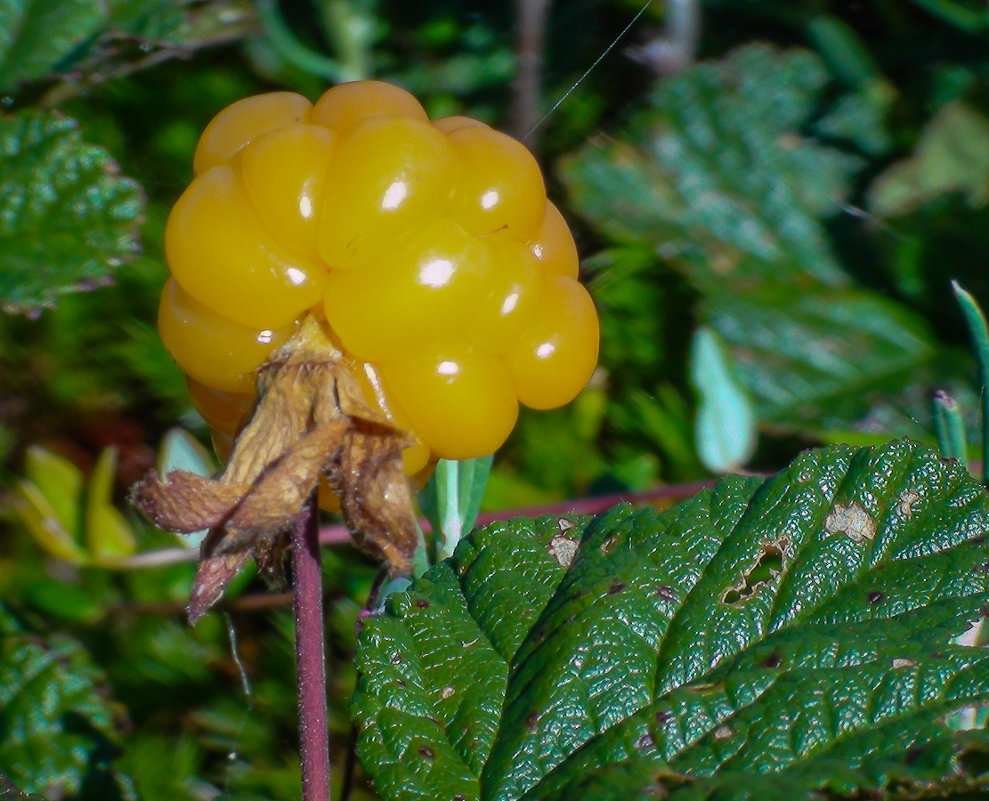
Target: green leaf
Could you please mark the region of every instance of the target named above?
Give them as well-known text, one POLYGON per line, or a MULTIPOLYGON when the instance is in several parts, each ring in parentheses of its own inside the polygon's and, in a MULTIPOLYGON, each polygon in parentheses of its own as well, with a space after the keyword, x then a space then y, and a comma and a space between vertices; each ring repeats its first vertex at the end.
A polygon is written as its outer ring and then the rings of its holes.
POLYGON ((35 484, 26 480, 19 480, 15 487, 13 509, 36 542, 45 550, 57 557, 76 564, 82 564, 88 560, 88 555, 76 540, 75 532, 65 528, 62 524, 56 509, 35 484))
POLYGON ((891 216, 905 214, 943 195, 954 192, 964 195, 970 207, 978 207, 989 203, 989 119, 958 101, 943 106, 924 129, 913 156, 890 167, 877 178, 870 190, 869 207, 879 216, 891 216))
POLYGON ((943 718, 960 709, 989 704, 989 650, 951 644, 989 601, 989 500, 963 468, 919 445, 899 440, 878 448, 831 447, 807 453, 774 478, 731 477, 666 512, 620 506, 594 519, 517 520, 480 530, 464 540, 455 554, 390 602, 386 614, 364 620, 358 650, 359 685, 353 708, 362 760, 384 799, 451 798, 491 801, 581 798, 594 801, 648 797, 647 785, 698 799, 809 799, 813 790, 874 792, 895 783, 918 787, 938 779, 972 783, 955 757, 966 744, 989 748, 989 733, 950 731, 943 718))
POLYGON ((116 175, 116 167, 105 150, 85 143, 75 122, 52 112, 28 112, 0 118, 0 249, 3 253, 4 269, 0 273, 0 310, 27 311, 51 304, 59 294, 90 288, 109 282, 112 269, 137 251, 136 226, 142 212, 143 196, 134 181, 116 175))
POLYGON ((712 293, 702 304, 704 317, 730 347, 739 381, 747 388, 760 420, 805 432, 846 426, 861 421, 873 431, 891 431, 876 424, 879 401, 898 402, 893 396, 912 386, 919 388, 922 406, 929 402, 924 386, 937 350, 926 323, 904 307, 871 291, 850 287, 818 287, 802 293, 784 283, 768 282, 744 294, 712 293))
POLYGON ((78 643, 66 637, 54 636, 46 640, 21 631, 5 609, 0 607, 0 747, 0 764, 13 783, 27 792, 50 798, 63 798, 78 795, 84 786, 109 785, 114 791, 103 796, 106 800, 131 798, 126 780, 115 771, 112 763, 117 751, 117 727, 119 712, 108 699, 103 677, 78 643))
POLYGON ((430 521, 437 538, 437 551, 441 559, 451 555, 462 537, 472 529, 482 502, 493 459, 493 454, 468 460, 439 460, 433 473, 419 497, 424 513, 430 521))
MULTIPOLYGON (((563 175, 581 212, 620 247, 611 251, 616 257, 636 259, 648 253, 655 273, 667 265, 683 274, 699 297, 697 317, 724 341, 761 423, 806 433, 809 421, 822 428, 868 427, 877 406, 899 396, 909 383, 922 381, 935 356, 934 340, 923 318, 873 292, 855 286, 836 261, 823 221, 841 210, 863 160, 809 137, 827 80, 820 59, 809 52, 756 45, 739 48, 721 61, 696 65, 659 84, 651 101, 612 140, 591 143, 564 161, 563 175)), ((840 115, 816 120, 824 129, 851 135, 855 104, 839 108, 840 115)), ((918 416, 913 406, 902 418, 918 416)))
POLYGON ((696 330, 691 349, 691 377, 700 397, 696 421, 695 434, 698 454, 705 467, 712 472, 731 472, 744 465, 753 454, 756 444, 755 416, 744 390, 737 382, 731 358, 715 333, 705 326, 696 330))
MULTIPOLYGON (((75 81, 83 74, 97 72, 100 66, 104 74, 112 74, 109 63, 119 67, 127 57, 138 62, 150 52, 149 48, 160 48, 169 44, 169 40, 195 46, 210 35, 208 18, 223 8, 213 9, 211 14, 185 8, 172 0, 5 0, 0 6, 0 89, 14 89, 17 84, 76 72, 75 81), (133 53, 127 46, 127 36, 144 41, 132 43, 133 53)), ((239 22, 237 11, 228 8, 228 24, 239 22)))
POLYGON ((105 3, 101 0, 8 0, 0 5, 0 87, 9 88, 21 81, 39 78, 55 70, 58 64, 69 56, 83 41, 97 32, 104 22, 105 3))
POLYGON ((28 481, 35 485, 51 506, 54 515, 61 527, 70 533, 81 530, 80 503, 84 478, 81 470, 69 460, 38 445, 32 445, 27 448, 25 454, 25 476, 28 481))
POLYGON ((705 286, 731 281, 799 276, 841 286, 848 281, 834 260, 818 218, 837 211, 862 160, 803 136, 800 129, 814 109, 827 78, 819 58, 804 50, 778 51, 762 44, 738 49, 722 61, 697 65, 658 85, 650 105, 634 117, 619 139, 608 145, 592 144, 565 162, 564 177, 572 190, 579 209, 618 242, 652 242, 662 246, 662 255, 687 262, 705 286))
MULTIPOLYGON (((215 460, 207 449, 185 430, 180 428, 173 428, 166 432, 161 445, 157 462, 157 471, 159 475, 166 475, 174 470, 183 470, 204 476, 211 476, 216 472, 217 466, 215 460)), ((204 530, 176 536, 187 548, 198 549, 209 530, 204 530)))
POLYGON ((117 453, 115 448, 109 447, 101 452, 93 468, 87 489, 85 530, 87 547, 94 562, 98 564, 111 564, 123 557, 133 554, 136 549, 136 543, 130 526, 123 514, 112 503, 113 486, 116 473, 117 453))

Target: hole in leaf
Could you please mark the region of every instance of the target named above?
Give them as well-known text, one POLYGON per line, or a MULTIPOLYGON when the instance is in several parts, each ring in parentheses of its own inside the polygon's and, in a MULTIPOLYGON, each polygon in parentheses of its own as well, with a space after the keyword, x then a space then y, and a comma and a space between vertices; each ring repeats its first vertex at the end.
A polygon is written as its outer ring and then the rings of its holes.
POLYGON ((764 546, 763 552, 756 563, 746 572, 736 584, 726 590, 722 596, 722 603, 729 605, 734 605, 746 600, 753 595, 760 586, 771 584, 777 580, 783 571, 783 556, 779 545, 775 543, 769 543, 764 546))

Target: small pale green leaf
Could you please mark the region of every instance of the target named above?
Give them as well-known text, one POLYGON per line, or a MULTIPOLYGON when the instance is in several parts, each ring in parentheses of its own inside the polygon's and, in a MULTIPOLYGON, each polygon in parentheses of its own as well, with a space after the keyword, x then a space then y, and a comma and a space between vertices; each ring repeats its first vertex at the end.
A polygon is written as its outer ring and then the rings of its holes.
POLYGON ((175 470, 181 470, 204 476, 212 476, 217 470, 216 461, 208 450, 188 432, 181 428, 173 428, 167 431, 161 443, 157 461, 157 472, 163 476, 175 470))
POLYGON ((5 609, 0 607, 3 631, 0 641, 0 763, 11 781, 26 792, 49 798, 73 798, 86 783, 111 782, 119 787, 127 783, 113 770, 112 759, 117 747, 117 723, 121 714, 109 700, 103 677, 78 643, 66 637, 56 636, 44 639, 20 631, 5 609))
POLYGON ((111 280, 112 269, 137 251, 137 224, 143 208, 143 197, 135 182, 117 175, 117 168, 104 149, 85 143, 75 122, 52 112, 25 112, 0 118, 0 251, 3 255, 3 268, 0 272, 0 310, 27 311, 51 304, 62 293, 94 288, 111 280))
POLYGON ((83 482, 84 478, 81 470, 69 460, 38 445, 32 445, 25 451, 25 476, 46 498, 62 528, 73 533, 81 531, 81 502, 83 482))
MULTIPOLYGON (((163 476, 174 470, 182 470, 204 476, 211 476, 215 474, 217 467, 215 460, 208 450, 183 428, 172 428, 166 433, 159 451, 157 465, 158 474, 163 476)), ((209 531, 205 529, 191 534, 175 535, 184 546, 197 550, 209 531)))
POLYGON ((831 447, 806 453, 774 478, 732 477, 665 512, 620 506, 596 518, 519 520, 481 530, 464 539, 456 553, 391 601, 385 614, 364 620, 357 657, 361 677, 353 708, 362 759, 383 799, 463 798, 469 801, 625 801, 669 793, 686 801, 809 801, 819 790, 867 796, 890 787, 925 789, 942 780, 969 789, 975 781, 956 759, 964 747, 989 748, 989 732, 952 732, 944 720, 958 710, 989 705, 989 650, 952 643, 989 602, 989 499, 968 473, 925 447, 903 440, 873 448, 831 447))
POLYGON ((87 490, 85 521, 86 544, 95 563, 111 563, 134 553, 136 545, 131 527, 124 516, 112 503, 112 494, 116 468, 117 455, 115 448, 106 448, 100 454, 91 474, 87 490))
POLYGON ((84 563, 89 557, 77 541, 74 532, 64 527, 55 508, 44 494, 31 481, 21 480, 15 485, 15 499, 13 508, 18 517, 38 544, 46 551, 57 557, 76 564, 84 563))
POLYGON ((433 473, 420 495, 420 503, 438 538, 438 551, 441 559, 451 555, 462 537, 472 529, 482 502, 493 459, 493 454, 468 460, 439 460, 433 473))
POLYGON ((743 387, 736 380, 731 357, 715 333, 709 328, 702 326, 696 330, 691 348, 690 365, 691 379, 700 396, 695 432, 698 455, 706 468, 715 473, 731 472, 744 465, 753 454, 757 442, 756 421, 751 405, 743 387))
POLYGON ((977 207, 989 203, 989 119, 960 102, 945 104, 927 125, 920 138, 913 156, 890 167, 876 179, 869 192, 869 206, 874 213, 881 216, 892 216, 907 213, 943 195, 954 192, 963 194, 970 206, 977 207))

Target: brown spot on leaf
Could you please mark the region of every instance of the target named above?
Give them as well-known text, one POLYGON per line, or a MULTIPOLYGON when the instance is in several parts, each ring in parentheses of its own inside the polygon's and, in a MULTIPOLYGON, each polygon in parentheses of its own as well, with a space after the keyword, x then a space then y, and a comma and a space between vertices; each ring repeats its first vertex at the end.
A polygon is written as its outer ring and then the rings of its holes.
POLYGON ((762 667, 773 669, 779 667, 782 662, 782 658, 778 652, 774 652, 761 662, 762 667))
POLYGON ((430 602, 423 598, 419 598, 414 601, 416 607, 424 610, 430 608, 430 602))
POLYGON ((431 761, 435 758, 435 754, 432 748, 426 745, 421 745, 418 749, 418 753, 424 758, 431 761))
POLYGON ((652 747, 655 743, 654 738, 649 734, 642 734, 636 742, 636 747, 640 749, 644 749, 652 747))
POLYGON ((676 595, 675 590, 671 587, 667 585, 661 585, 656 590, 655 595, 666 600, 673 600, 676 595))
POLYGON ((824 529, 829 534, 842 533, 852 541, 858 543, 874 540, 876 532, 876 523, 870 514, 859 504, 854 501, 846 505, 836 503, 825 520, 824 529))
POLYGON ((870 604, 876 604, 882 601, 884 597, 884 593, 877 591, 873 591, 868 593, 867 599, 870 604))
POLYGON ((626 584, 622 582, 613 582, 609 588, 609 594, 617 594, 621 592, 626 588, 626 584))
POLYGON ((715 740, 726 740, 732 738, 735 734, 734 729, 730 726, 726 724, 722 724, 715 729, 712 734, 715 740))
POLYGON ((554 536, 547 546, 547 551, 556 561, 559 565, 565 569, 569 569, 578 550, 578 543, 561 533, 554 536))
POLYGON ((535 730, 537 726, 540 716, 538 712, 534 712, 527 716, 525 721, 525 725, 530 732, 535 730))

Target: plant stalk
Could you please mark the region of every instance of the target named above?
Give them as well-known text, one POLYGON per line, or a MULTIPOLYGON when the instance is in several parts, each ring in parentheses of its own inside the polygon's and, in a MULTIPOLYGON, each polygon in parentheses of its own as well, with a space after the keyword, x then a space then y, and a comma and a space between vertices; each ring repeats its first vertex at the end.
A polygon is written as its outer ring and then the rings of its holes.
POLYGON ((322 584, 320 547, 318 540, 318 522, 315 492, 307 501, 295 523, 292 536, 294 598, 300 754, 302 783, 302 801, 330 801, 330 777, 322 584))
POLYGON ((955 459, 967 467, 967 446, 963 420, 957 402, 946 391, 939 389, 934 392, 932 402, 933 406, 935 430, 940 450, 944 458, 955 459))
POLYGON ((989 328, 982 311, 974 297, 960 286, 957 281, 952 281, 952 288, 960 307, 972 341, 978 367, 981 392, 982 457, 982 484, 989 487, 989 328))

